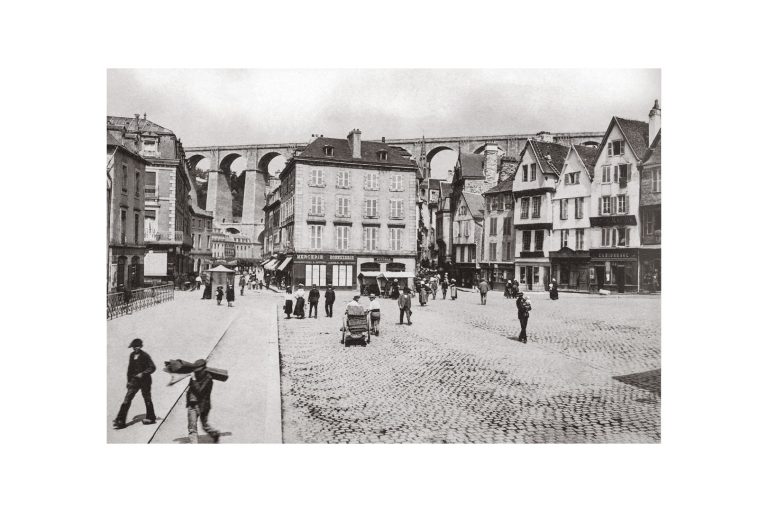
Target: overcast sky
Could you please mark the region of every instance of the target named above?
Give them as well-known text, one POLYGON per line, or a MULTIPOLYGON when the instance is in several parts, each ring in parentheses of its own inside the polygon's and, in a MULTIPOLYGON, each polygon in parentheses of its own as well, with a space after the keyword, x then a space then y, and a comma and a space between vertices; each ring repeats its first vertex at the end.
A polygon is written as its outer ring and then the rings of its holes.
POLYGON ((175 132, 186 146, 238 144, 304 142, 315 132, 331 137, 345 137, 352 128, 360 128, 364 139, 397 138, 532 133, 540 131, 599 131, 605 129, 612 115, 645 120, 654 99, 660 98, 660 70, 260 70, 135 70, 108 70, 108 115, 128 116, 146 112, 149 119, 175 132))

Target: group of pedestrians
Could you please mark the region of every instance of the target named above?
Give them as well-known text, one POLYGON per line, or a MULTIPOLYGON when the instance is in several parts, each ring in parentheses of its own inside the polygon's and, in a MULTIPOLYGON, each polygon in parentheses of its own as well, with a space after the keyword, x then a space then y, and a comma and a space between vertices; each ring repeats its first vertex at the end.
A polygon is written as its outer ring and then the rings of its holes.
MULTIPOLYGON (((296 318, 301 319, 305 319, 305 293, 303 285, 299 284, 295 293, 289 285, 285 289, 285 301, 283 310, 286 315, 286 319, 290 319, 292 314, 296 318)), ((320 291, 316 284, 312 284, 307 297, 309 304, 309 317, 312 318, 313 314, 316 320, 318 317, 318 306, 320 299, 320 291)), ((333 307, 335 300, 335 292, 332 285, 328 285, 325 294, 325 313, 326 317, 333 317, 333 307)))

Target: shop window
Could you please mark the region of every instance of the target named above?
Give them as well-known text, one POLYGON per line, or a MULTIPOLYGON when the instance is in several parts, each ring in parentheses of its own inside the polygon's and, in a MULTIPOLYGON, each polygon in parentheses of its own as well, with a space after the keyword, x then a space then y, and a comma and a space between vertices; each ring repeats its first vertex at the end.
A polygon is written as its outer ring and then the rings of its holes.
POLYGON ((523 284, 526 283, 526 268, 524 267, 520 267, 519 270, 519 283, 523 284))
POLYGON ((332 285, 339 287, 350 287, 354 285, 353 280, 353 265, 332 265, 332 285))
POLYGON ((320 287, 326 286, 326 265, 313 265, 307 264, 305 267, 305 285, 316 285, 320 287))
POLYGON ((391 262, 393 263, 387 263, 386 266, 386 271, 389 272, 404 272, 405 270, 405 264, 403 263, 391 262))

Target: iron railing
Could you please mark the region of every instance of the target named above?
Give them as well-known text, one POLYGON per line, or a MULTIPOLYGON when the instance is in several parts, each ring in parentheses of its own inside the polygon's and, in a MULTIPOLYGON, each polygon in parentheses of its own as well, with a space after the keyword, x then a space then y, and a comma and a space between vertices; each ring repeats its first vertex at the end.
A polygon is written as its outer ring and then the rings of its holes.
POLYGON ((130 301, 126 304, 124 292, 107 293, 107 320, 112 319, 125 314, 143 309, 174 299, 174 284, 165 284, 157 286, 145 288, 135 289, 131 291, 130 301))

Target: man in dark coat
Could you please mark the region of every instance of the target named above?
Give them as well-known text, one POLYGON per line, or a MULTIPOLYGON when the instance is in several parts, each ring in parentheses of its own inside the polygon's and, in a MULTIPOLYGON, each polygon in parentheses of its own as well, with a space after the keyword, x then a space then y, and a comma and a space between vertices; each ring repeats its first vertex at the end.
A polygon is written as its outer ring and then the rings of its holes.
POLYGON ((407 324, 411 326, 411 295, 410 289, 406 286, 403 291, 403 293, 399 295, 398 300, 398 305, 400 309, 400 324, 403 324, 403 320, 405 315, 407 318, 407 324))
POLYGON ((311 319, 313 310, 314 310, 314 316, 317 320, 317 312, 320 295, 319 291, 316 286, 317 285, 313 284, 309 292, 308 298, 309 304, 309 316, 311 319))
POLYGON ((229 284, 227 285, 226 294, 226 298, 228 305, 228 307, 233 307, 233 303, 235 300, 235 294, 233 285, 229 284))
POLYGON ((481 303, 482 305, 486 305, 487 298, 487 294, 489 290, 489 286, 485 279, 482 279, 479 284, 478 287, 480 294, 481 303))
POLYGON ((333 305, 335 301, 335 292, 332 285, 328 285, 327 289, 325 293, 325 311, 327 317, 332 317, 333 311, 333 305))
POLYGON ((132 401, 137 392, 140 390, 146 406, 146 413, 145 417, 141 422, 145 424, 152 424, 156 422, 156 418, 151 396, 151 388, 152 380, 151 375, 156 368, 150 356, 142 350, 143 341, 137 338, 131 341, 129 346, 132 350, 129 360, 127 372, 127 393, 116 417, 112 424, 116 429, 126 428, 126 417, 132 401))
POLYGON ((524 343, 527 343, 527 334, 526 330, 529 317, 529 313, 532 308, 529 300, 524 296, 523 292, 519 292, 516 302, 521 329, 518 340, 524 343))
POLYGON ((441 285, 442 293, 443 300, 446 300, 446 295, 449 287, 449 283, 446 277, 441 281, 441 285))
POLYGON ((195 369, 191 377, 186 397, 186 404, 188 412, 188 431, 190 443, 198 443, 198 438, 197 423, 199 419, 204 431, 211 437, 214 443, 218 443, 220 435, 219 431, 212 427, 208 422, 208 418, 211 407, 211 395, 213 383, 213 379, 206 369, 206 361, 201 359, 194 363, 195 369))

